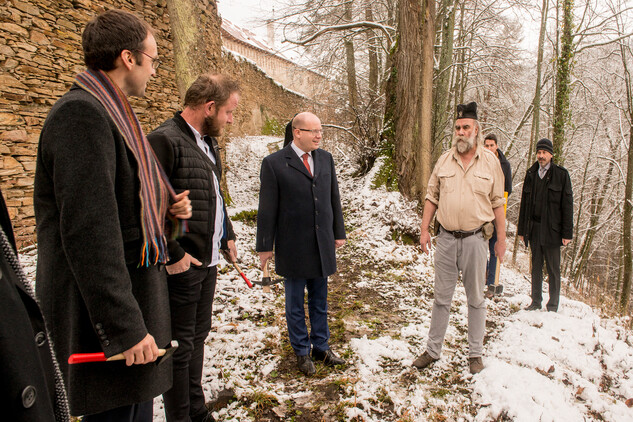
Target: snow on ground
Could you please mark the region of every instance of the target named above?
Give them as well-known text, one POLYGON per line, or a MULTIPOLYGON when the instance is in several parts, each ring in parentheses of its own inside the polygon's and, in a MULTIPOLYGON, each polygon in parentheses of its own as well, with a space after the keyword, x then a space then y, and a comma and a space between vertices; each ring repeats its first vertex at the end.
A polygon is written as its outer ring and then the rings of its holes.
MULTIPOLYGON (((343 329, 352 335, 347 342, 334 349, 349 362, 343 369, 321 370, 308 380, 297 372, 289 356, 283 311, 283 285, 274 286, 271 293, 263 293, 260 286, 250 290, 231 267, 221 264, 214 303, 213 326, 205 351, 204 388, 210 400, 224 389, 232 389, 237 399, 213 414, 216 419, 230 421, 273 420, 321 420, 407 421, 448 420, 480 421, 495 420, 538 421, 633 420, 633 410, 624 403, 633 396, 633 336, 620 321, 602 318, 586 304, 562 297, 559 313, 523 311, 530 302, 530 285, 524 269, 521 273, 505 264, 500 272, 505 295, 489 301, 484 356, 485 370, 473 377, 467 370, 467 306, 463 286, 457 285, 441 359, 422 372, 410 366, 413 360, 424 351, 433 297, 433 255, 423 255, 417 246, 406 243, 403 234, 415 234, 420 221, 413 205, 394 192, 371 188, 372 173, 361 179, 350 177, 353 167, 337 147, 335 154, 349 242, 339 251, 339 262, 354 263, 353 268, 339 265, 339 274, 331 279, 330 289, 342 287, 335 283, 348 283, 348 316, 343 319, 343 329), (328 400, 316 395, 334 384, 337 394, 328 400), (300 413, 298 409, 309 409, 314 418, 300 413), (269 399, 267 414, 264 399, 269 399)), ((282 145, 278 138, 266 137, 235 138, 227 147, 227 179, 233 203, 229 208, 230 215, 257 209, 261 158, 282 145)), ((251 280, 261 278, 254 246, 255 227, 240 221, 234 222, 242 269, 251 280)), ((34 271, 34 250, 22 255, 31 275, 34 271)), ((155 400, 155 421, 164 421, 161 398, 155 400)), ((517 268, 526 267, 527 254, 523 246, 518 253, 517 268)))

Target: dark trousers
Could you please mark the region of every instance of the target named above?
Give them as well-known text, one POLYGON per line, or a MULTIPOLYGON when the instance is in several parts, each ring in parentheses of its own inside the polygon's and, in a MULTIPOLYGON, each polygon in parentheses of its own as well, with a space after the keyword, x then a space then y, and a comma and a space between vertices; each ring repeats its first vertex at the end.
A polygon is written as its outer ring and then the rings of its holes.
POLYGON ((120 407, 103 412, 84 416, 82 420, 84 422, 152 422, 153 416, 153 400, 120 407))
POLYGON ((540 232, 540 223, 534 223, 529 241, 532 255, 531 261, 532 267, 532 287, 531 296, 533 304, 540 306, 542 302, 542 285, 543 273, 542 271, 544 260, 546 265, 548 275, 549 293, 549 299, 547 303, 547 310, 556 312, 558 308, 560 291, 560 246, 547 246, 541 245, 540 232))
POLYGON ((290 342, 297 356, 303 356, 309 354, 311 346, 318 351, 325 351, 329 349, 328 342, 330 335, 327 319, 327 277, 323 278, 304 279, 294 278, 285 278, 285 300, 286 318, 290 342), (304 301, 306 286, 308 293, 308 307, 311 329, 309 337, 305 318, 304 301))
POLYGON ((182 421, 187 422, 193 417, 207 413, 201 381, 204 356, 204 343, 209 333, 211 327, 212 305, 216 284, 217 266, 200 268, 192 266, 188 271, 168 276, 168 284, 170 301, 172 332, 172 337, 180 343, 173 356, 173 383, 172 388, 163 394, 166 418, 168 422, 182 421))
POLYGON ((497 239, 496 227, 495 226, 492 236, 489 240, 489 259, 487 263, 486 281, 486 285, 494 285, 495 279, 495 275, 497 262, 497 258, 494 250, 497 239))

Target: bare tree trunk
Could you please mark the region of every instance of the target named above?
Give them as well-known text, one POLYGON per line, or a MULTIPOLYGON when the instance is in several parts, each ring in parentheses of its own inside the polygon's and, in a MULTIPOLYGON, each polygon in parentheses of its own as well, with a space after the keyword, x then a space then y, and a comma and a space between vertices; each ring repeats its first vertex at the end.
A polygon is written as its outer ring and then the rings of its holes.
MULTIPOLYGON (((632 276, 633 274, 632 256, 631 227, 633 211, 633 207, 631 202, 633 198, 633 125, 629 132, 629 142, 626 179, 624 204, 622 241, 623 255, 623 262, 622 287, 620 297, 620 309, 621 313, 625 313, 628 307, 630 296, 632 276)), ((627 88, 629 99, 629 108, 631 108, 631 97, 630 74, 629 76, 629 87, 627 88)))
POLYGON ((422 95, 422 81, 420 69, 422 69, 422 23, 424 19, 422 5, 419 0, 401 0, 399 4, 398 17, 399 37, 398 46, 395 56, 395 69, 393 73, 396 77, 395 96, 396 104, 393 116, 395 120, 394 154, 396 170, 398 175, 398 187, 400 192, 408 198, 417 198, 420 192, 417 185, 416 169, 418 165, 418 143, 422 135, 421 101, 422 95))
MULTIPOLYGON (((352 109, 356 109, 358 102, 358 92, 356 80, 356 69, 354 52, 355 53, 353 41, 351 36, 344 41, 346 56, 346 64, 348 88, 348 95, 349 103, 352 109)), ((353 0, 349 0, 344 4, 345 8, 345 19, 348 23, 353 21, 352 10, 353 0)))
POLYGON ((180 95, 184 100, 184 94, 192 82, 201 74, 210 70, 210 64, 207 52, 205 30, 206 26, 205 17, 201 14, 196 0, 166 0, 173 38, 173 42, 175 69, 175 78, 180 95))
POLYGON ((444 141, 446 137, 446 128, 451 114, 450 101, 450 93, 451 71, 453 64, 453 45, 455 25, 456 5, 457 0, 443 0, 439 15, 442 30, 440 31, 441 41, 435 44, 440 45, 439 63, 439 67, 436 78, 434 98, 433 137, 432 164, 435 163, 443 151, 444 141))
POLYGON ((563 25, 561 37, 561 45, 560 54, 557 60, 556 87, 556 92, 554 112, 554 129, 553 136, 554 156, 557 161, 563 163, 563 148, 565 140, 565 130, 566 126, 569 121, 570 111, 569 99, 570 95, 570 83, 572 63, 574 53, 573 44, 573 0, 563 0, 563 25))
POLYGON ((421 119, 422 125, 420 145, 418 177, 419 197, 419 203, 423 204, 429 178, 431 173, 431 155, 433 143, 432 125, 433 113, 433 78, 435 27, 435 0, 425 0, 423 36, 422 45, 423 62, 422 73, 422 102, 421 119))
POLYGON ((574 268, 573 281, 576 284, 584 271, 588 260, 594 238, 598 228, 598 223, 604 207, 604 200, 608 190, 611 185, 611 179, 614 168, 613 162, 610 162, 608 170, 601 189, 599 189, 601 178, 597 179, 591 203, 589 227, 585 235, 583 243, 579 255, 579 259, 578 263, 573 254, 573 259, 570 268, 574 268))
MULTIPOLYGON (((528 151, 528 158, 526 163, 526 167, 528 169, 533 160, 533 152, 539 136, 540 120, 541 83, 542 63, 543 59, 544 43, 546 31, 546 27, 548 8, 548 0, 543 0, 541 22, 538 47, 537 60, 537 69, 535 94, 533 99, 532 124, 529 150, 528 151)), ((519 237, 515 235, 512 257, 512 265, 516 265, 516 260, 519 243, 519 237)))
MULTIPOLYGON (((378 95, 378 82, 379 78, 378 59, 378 47, 376 41, 376 33, 370 29, 366 31, 368 41, 369 49, 369 94, 371 99, 370 103, 373 103, 378 95)), ((369 22, 374 22, 372 7, 373 0, 365 0, 365 20, 369 22)))
POLYGON ((633 205, 631 202, 633 198, 633 81, 627 61, 627 51, 630 55, 631 50, 629 45, 625 48, 624 41, 620 41, 620 51, 623 69, 627 101, 627 111, 629 123, 629 139, 627 169, 624 203, 622 238, 623 257, 622 286, 620 297, 620 310, 622 314, 627 311, 629 303, 633 273, 631 231, 631 226, 633 215, 633 205))
POLYGON ((533 101, 532 128, 531 133, 530 144, 528 154, 528 165, 533 161, 533 153, 536 143, 539 139, 540 119, 541 87, 542 66, 544 51, 544 43, 547 26, 547 20, 549 1, 547 0, 543 0, 541 22, 537 58, 537 69, 535 93, 533 101))
MULTIPOLYGON (((369 132, 369 136, 376 141, 371 144, 375 146, 378 142, 380 127, 380 117, 377 112, 373 111, 379 97, 379 72, 378 49, 377 41, 375 32, 371 29, 366 32, 368 40, 369 52, 369 93, 368 110, 369 116, 368 120, 369 132)), ((372 8, 373 0, 365 0, 365 20, 373 23, 374 19, 372 8)))

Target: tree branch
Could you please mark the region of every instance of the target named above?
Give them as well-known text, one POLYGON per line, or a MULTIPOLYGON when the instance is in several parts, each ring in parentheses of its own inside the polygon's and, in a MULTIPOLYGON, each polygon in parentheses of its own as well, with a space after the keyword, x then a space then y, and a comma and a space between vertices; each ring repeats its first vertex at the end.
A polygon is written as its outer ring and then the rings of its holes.
POLYGON ((389 31, 395 31, 395 29, 389 26, 380 24, 375 22, 363 21, 355 22, 345 24, 329 26, 319 30, 304 40, 300 40, 296 41, 285 38, 282 42, 287 42, 298 45, 305 45, 322 35, 329 32, 340 31, 357 28, 369 28, 382 30, 386 37, 390 46, 393 42, 389 31))

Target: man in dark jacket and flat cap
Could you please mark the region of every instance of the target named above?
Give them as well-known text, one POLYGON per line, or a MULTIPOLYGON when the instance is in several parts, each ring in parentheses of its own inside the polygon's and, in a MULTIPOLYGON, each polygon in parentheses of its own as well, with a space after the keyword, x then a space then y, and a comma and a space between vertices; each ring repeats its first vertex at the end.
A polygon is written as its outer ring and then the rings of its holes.
POLYGON ((537 142, 537 162, 527 170, 523 187, 517 233, 524 242, 531 247, 532 281, 531 297, 532 303, 525 309, 530 310, 541 310, 542 294, 542 267, 545 260, 548 275, 549 293, 549 299, 547 303, 547 310, 557 312, 559 304, 560 282, 560 247, 570 243, 573 235, 573 197, 571 181, 567 170, 553 162, 553 144, 549 139, 543 138, 537 142))

